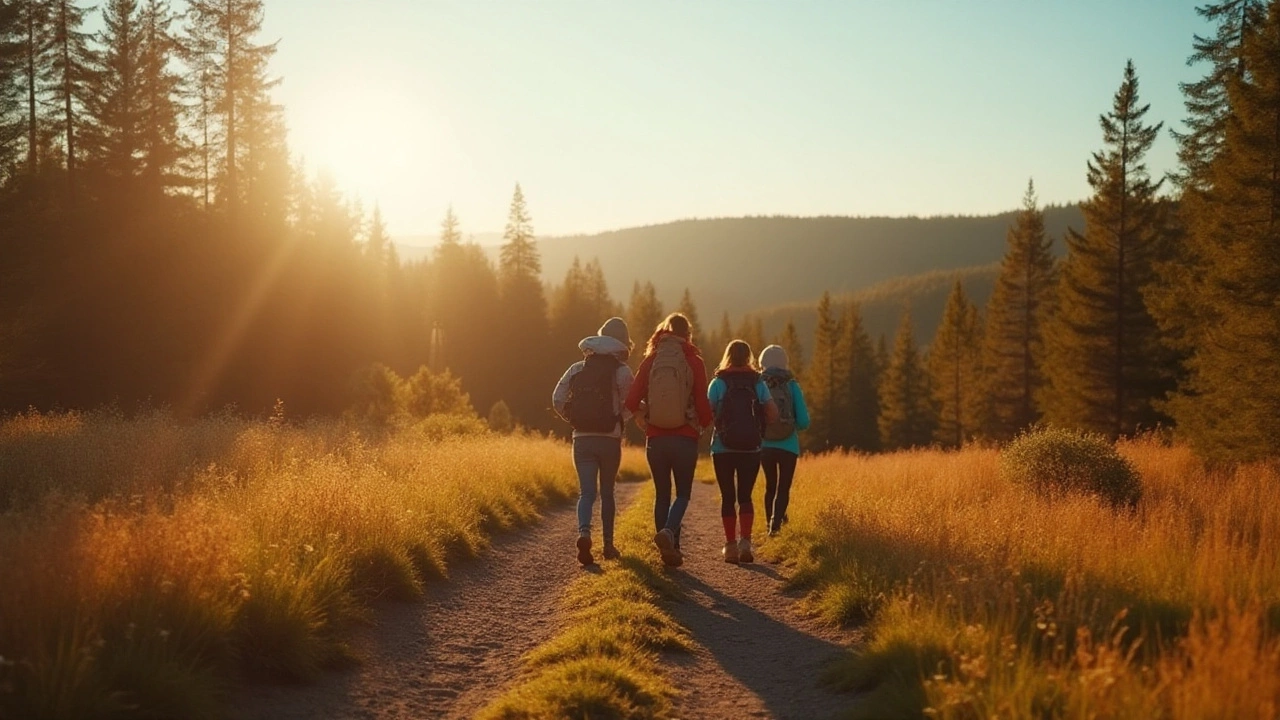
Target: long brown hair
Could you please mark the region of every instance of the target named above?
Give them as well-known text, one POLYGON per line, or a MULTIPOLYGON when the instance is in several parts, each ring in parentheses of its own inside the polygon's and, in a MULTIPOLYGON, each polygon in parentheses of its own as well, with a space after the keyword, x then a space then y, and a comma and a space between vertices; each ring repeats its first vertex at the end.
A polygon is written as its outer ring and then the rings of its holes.
POLYGON ((680 312, 670 314, 661 322, 657 326, 646 344, 646 355, 654 354, 657 342, 663 334, 674 334, 688 341, 691 340, 692 327, 688 318, 680 312))
POLYGON ((750 345, 746 341, 736 338, 727 345, 721 362, 716 371, 717 373, 730 368, 748 368, 759 373, 759 368, 750 345))

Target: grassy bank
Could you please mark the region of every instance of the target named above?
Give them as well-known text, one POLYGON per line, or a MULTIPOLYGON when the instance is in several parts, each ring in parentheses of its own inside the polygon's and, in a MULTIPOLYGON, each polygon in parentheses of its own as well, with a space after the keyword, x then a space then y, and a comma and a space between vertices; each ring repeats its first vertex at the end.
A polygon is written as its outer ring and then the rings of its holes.
POLYGON ((619 518, 616 541, 623 556, 618 562, 604 562, 601 573, 585 573, 567 588, 565 596, 566 630, 526 656, 526 678, 478 714, 479 720, 548 720, 568 718, 599 720, 645 720, 668 717, 673 689, 659 667, 659 652, 690 647, 686 632, 657 605, 661 597, 672 597, 679 591, 664 574, 652 544, 652 488, 647 488, 619 518))
POLYGON ((31 415, 0 422, 0 619, 0 716, 25 718, 218 717, 225 683, 240 677, 298 680, 352 658, 346 644, 352 626, 366 620, 374 598, 416 599, 427 583, 447 575, 451 561, 483 549, 492 531, 533 520, 542 504, 574 495, 576 484, 565 444, 538 439, 454 433, 476 429, 466 421, 436 419, 396 434, 369 440, 334 422, 300 426, 227 417, 183 424, 161 414, 130 420, 111 415, 31 415))
POLYGON ((787 530, 768 547, 795 563, 795 582, 810 589, 811 608, 835 623, 869 622, 869 640, 832 669, 831 681, 856 692, 854 717, 899 717, 1000 718, 1086 717, 1273 718, 1280 707, 1280 511, 1273 499, 1280 475, 1264 466, 1217 473, 1206 470, 1185 449, 1131 442, 1120 447, 1142 476, 1143 498, 1134 510, 1119 509, 1086 497, 1047 498, 1000 480, 996 451, 918 452, 876 457, 827 456, 801 461, 787 530))

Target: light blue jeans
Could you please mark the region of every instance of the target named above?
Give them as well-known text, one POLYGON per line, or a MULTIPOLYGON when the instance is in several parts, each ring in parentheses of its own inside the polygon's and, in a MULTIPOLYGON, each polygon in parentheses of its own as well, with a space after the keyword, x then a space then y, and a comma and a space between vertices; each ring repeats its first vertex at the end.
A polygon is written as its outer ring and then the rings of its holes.
POLYGON ((616 512, 614 489, 621 458, 621 439, 601 436, 574 437, 573 444, 573 457, 580 484, 580 494, 577 505, 577 517, 580 534, 590 534, 591 521, 598 488, 601 504, 601 520, 603 541, 606 546, 613 544, 614 521, 616 512))

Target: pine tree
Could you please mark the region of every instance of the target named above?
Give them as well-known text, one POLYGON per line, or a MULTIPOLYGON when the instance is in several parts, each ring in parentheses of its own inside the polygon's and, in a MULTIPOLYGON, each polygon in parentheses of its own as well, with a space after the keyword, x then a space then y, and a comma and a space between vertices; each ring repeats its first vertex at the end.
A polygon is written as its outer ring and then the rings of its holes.
POLYGON ((841 321, 842 331, 841 352, 844 358, 841 363, 847 370, 846 388, 848 393, 843 410, 844 418, 840 425, 842 429, 839 440, 840 445, 864 452, 877 451, 880 446, 878 423, 880 408, 875 352, 864 325, 860 308, 855 302, 846 307, 841 321))
POLYGON ((793 320, 789 317, 787 323, 784 327, 782 334, 776 338, 775 342, 786 350, 792 372, 799 377, 804 373, 806 366, 806 358, 804 345, 801 341, 793 320))
POLYGON ((1154 196, 1163 182, 1152 182, 1142 161, 1162 126, 1142 124, 1149 106, 1139 104, 1137 75, 1130 60, 1110 112, 1100 117, 1106 149, 1093 154, 1087 178, 1095 194, 1082 205, 1087 231, 1082 235, 1070 229, 1067 237, 1068 255, 1063 265, 1056 310, 1047 337, 1047 356, 1044 370, 1048 383, 1042 398, 1046 416, 1051 423, 1099 432, 1115 437, 1155 424, 1161 418, 1153 404, 1171 389, 1172 371, 1142 294, 1151 281, 1165 239, 1161 207, 1154 196))
POLYGON ((734 334, 727 309, 722 315, 720 324, 714 334, 709 334, 706 341, 707 347, 706 352, 713 354, 722 351, 734 338, 734 334))
POLYGON ((981 331, 977 307, 969 301, 961 283, 958 279, 949 296, 941 323, 929 350, 929 369, 934 398, 939 414, 935 438, 945 446, 961 447, 975 435, 979 425, 983 389, 981 379, 981 331))
POLYGON ((1213 37, 1194 36, 1194 51, 1187 61, 1188 66, 1207 62, 1211 67, 1206 76, 1197 81, 1180 83, 1187 112, 1186 132, 1171 131, 1179 146, 1180 172, 1173 174, 1175 183, 1194 193, 1206 189, 1209 165, 1221 149, 1230 112, 1227 94, 1229 83, 1246 76, 1244 48, 1246 39, 1265 17, 1265 0, 1219 0, 1196 8, 1196 13, 1209 22, 1217 24, 1213 37))
POLYGON ((49 41, 50 45, 49 60, 40 77, 57 109, 51 116, 51 125, 61 137, 65 156, 66 184, 68 201, 75 204, 78 186, 79 157, 77 141, 81 123, 79 117, 81 106, 80 99, 84 92, 84 84, 89 65, 92 61, 89 46, 89 34, 82 30, 87 12, 72 0, 51 0, 48 12, 49 41))
POLYGON ((688 318, 691 328, 691 339, 694 345, 705 352, 712 352, 711 349, 703 348, 703 334, 700 328, 700 324, 696 307, 689 288, 685 288, 679 304, 676 311, 683 314, 688 318))
POLYGON ((5 186, 16 173, 20 155, 20 143, 24 133, 21 92, 21 66, 23 55, 23 48, 21 40, 21 5, 15 2, 0 3, 0 186, 5 186))
POLYGON ((635 281, 625 316, 632 337, 640 351, 631 354, 631 364, 634 370, 642 359, 644 344, 665 316, 663 307, 657 296, 656 290, 652 282, 642 283, 635 281))
POLYGON ((501 375, 498 379, 501 400, 505 400, 518 421, 532 427, 549 426, 549 416, 538 411, 546 406, 544 385, 530 380, 550 376, 554 348, 549 347, 550 333, 546 301, 541 280, 541 262, 523 192, 517 183, 513 196, 500 254, 499 275, 502 344, 519 354, 524 372, 501 375))
POLYGON ((847 357, 840 349, 844 329, 828 292, 824 292, 817 307, 817 326, 815 330, 813 357, 803 377, 806 401, 810 413, 811 425, 804 439, 808 448, 819 451, 835 448, 839 440, 838 429, 848 394, 847 382, 848 372, 846 365, 847 357))
POLYGON ((190 149, 185 145, 181 130, 182 109, 179 102, 183 78, 172 68, 179 51, 179 43, 172 30, 174 15, 165 0, 147 0, 141 8, 142 44, 140 75, 143 122, 140 149, 142 157, 142 185, 153 194, 188 184, 189 180, 182 175, 180 166, 190 149))
POLYGON ((915 342, 911 316, 908 310, 904 315, 895 337, 894 349, 881 380, 879 428, 882 446, 886 451, 926 446, 932 442, 936 425, 936 412, 931 401, 929 381, 915 342))
POLYGON ((459 222, 452 205, 448 205, 445 218, 442 221, 439 242, 441 248, 456 248, 461 245, 462 239, 459 227, 459 222))
POLYGON ((217 153, 222 156, 212 175, 221 181, 219 198, 233 217, 242 205, 253 202, 256 212, 264 212, 271 203, 261 186, 278 184, 280 180, 272 175, 279 170, 283 140, 283 126, 279 107, 270 102, 270 91, 278 81, 267 78, 267 66, 277 44, 255 44, 254 38, 260 33, 264 14, 262 0, 189 0, 186 50, 195 81, 200 116, 202 153, 210 164, 217 153), (261 190, 265 196, 248 197, 261 190))
POLYGON ((26 110, 24 126, 26 134, 26 174, 33 176, 40 172, 42 142, 45 131, 45 118, 40 106, 42 77, 48 74, 48 67, 53 46, 51 22, 51 0, 21 0, 17 3, 18 13, 19 75, 22 93, 25 97, 26 110))
POLYGON ((1050 315, 1057 276, 1051 241, 1045 234, 1043 212, 1038 208, 1033 184, 1029 181, 1022 208, 1007 234, 1007 247, 988 307, 984 336, 983 359, 986 393, 990 408, 985 424, 985 433, 998 439, 1010 439, 1019 431, 1036 423, 1040 417, 1035 399, 1043 387, 1044 326, 1050 315))
POLYGON ((1197 273, 1187 274, 1176 262, 1162 266, 1165 286, 1159 293, 1182 297, 1182 304, 1157 303, 1156 310, 1165 326, 1176 326, 1184 348, 1191 350, 1188 380, 1169 405, 1172 414, 1197 451, 1214 461, 1247 461, 1280 455, 1280 388, 1273 376, 1280 359, 1280 253, 1280 84, 1280 2, 1271 1, 1264 21, 1245 40, 1243 61, 1249 73, 1234 77, 1227 85, 1228 112, 1223 144, 1210 163, 1201 201, 1183 208, 1187 228, 1184 258, 1195 260, 1197 273))
POLYGON ((379 206, 375 205, 366 241, 364 245, 364 252, 366 257, 375 268, 382 269, 389 267, 391 258, 395 250, 389 235, 379 206))
POLYGON ((451 207, 442 222, 440 240, 434 252, 429 279, 430 292, 427 309, 427 323, 432 329, 441 371, 447 368, 460 378, 477 407, 490 407, 501 398, 499 372, 509 359, 493 350, 494 330, 502 328, 499 283, 497 274, 485 251, 473 242, 461 243, 458 219, 451 207))

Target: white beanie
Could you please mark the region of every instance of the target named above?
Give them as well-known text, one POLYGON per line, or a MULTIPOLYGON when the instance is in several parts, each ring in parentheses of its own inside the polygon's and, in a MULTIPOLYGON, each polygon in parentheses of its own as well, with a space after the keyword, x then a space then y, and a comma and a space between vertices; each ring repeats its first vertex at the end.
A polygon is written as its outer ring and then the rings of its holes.
POLYGON ((761 352, 759 360, 760 366, 765 369, 776 368, 785 370, 788 369, 789 361, 788 356, 784 348, 778 345, 770 345, 761 352))

